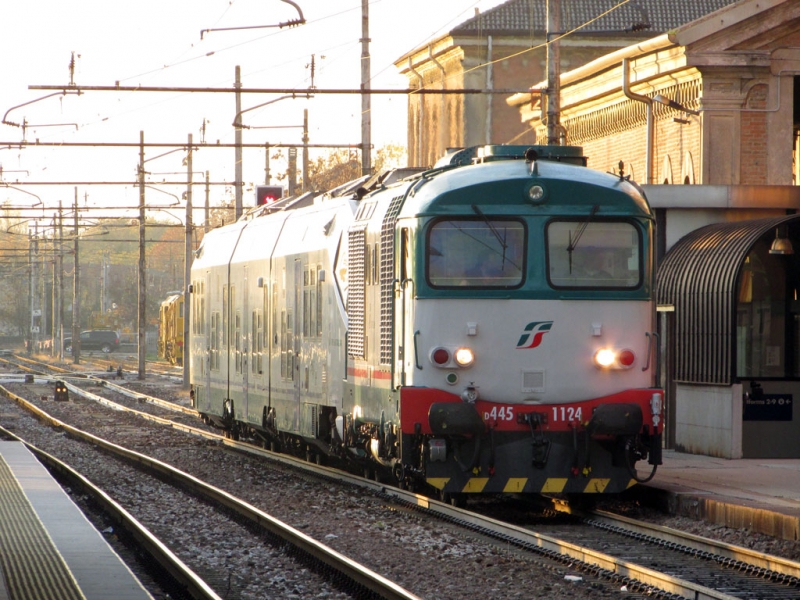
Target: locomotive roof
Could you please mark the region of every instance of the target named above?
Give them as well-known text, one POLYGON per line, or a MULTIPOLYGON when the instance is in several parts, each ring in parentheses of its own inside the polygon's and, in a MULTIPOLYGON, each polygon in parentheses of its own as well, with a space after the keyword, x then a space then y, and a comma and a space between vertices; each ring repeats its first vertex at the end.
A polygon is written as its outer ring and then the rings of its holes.
MULTIPOLYGON (((529 158, 534 156, 527 147, 505 147, 485 147, 482 152, 474 153, 473 163, 466 166, 463 153, 450 154, 451 160, 457 165, 442 165, 421 175, 419 181, 415 184, 403 211, 406 216, 425 214, 475 214, 472 205, 480 206, 482 211, 497 214, 583 215, 593 206, 598 205, 598 216, 608 215, 652 218, 650 207, 641 188, 624 176, 609 174, 568 162, 581 162, 580 149, 561 149, 547 159, 537 158, 531 161, 523 158, 527 149, 529 158), (531 188, 542 188, 542 198, 531 197, 531 188)), ((538 147, 538 157, 546 156, 538 147)))

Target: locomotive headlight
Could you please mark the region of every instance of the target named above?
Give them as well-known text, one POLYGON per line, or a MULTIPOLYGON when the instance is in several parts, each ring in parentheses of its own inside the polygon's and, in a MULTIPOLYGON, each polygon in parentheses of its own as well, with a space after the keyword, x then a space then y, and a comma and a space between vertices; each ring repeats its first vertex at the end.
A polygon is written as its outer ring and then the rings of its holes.
POLYGON ((614 364, 616 360, 616 354, 613 350, 609 349, 602 349, 595 353, 594 360, 598 367, 607 368, 614 364))
POLYGON ((472 365, 474 361, 474 354, 471 349, 462 347, 462 348, 457 349, 454 355, 455 362, 461 367, 468 367, 472 365))
POLYGON ((475 358, 473 352, 470 348, 462 347, 447 347, 439 346, 432 348, 429 352, 429 359, 434 366, 440 368, 451 369, 455 367, 464 368, 470 367, 473 363, 475 358))
POLYGON ((534 202, 541 202, 544 197, 544 188, 539 185, 532 185, 528 190, 528 197, 534 202))
POLYGON ((618 350, 606 348, 597 351, 594 356, 594 362, 598 368, 609 369, 629 369, 633 364, 635 360, 635 355, 631 350, 627 349, 618 350))

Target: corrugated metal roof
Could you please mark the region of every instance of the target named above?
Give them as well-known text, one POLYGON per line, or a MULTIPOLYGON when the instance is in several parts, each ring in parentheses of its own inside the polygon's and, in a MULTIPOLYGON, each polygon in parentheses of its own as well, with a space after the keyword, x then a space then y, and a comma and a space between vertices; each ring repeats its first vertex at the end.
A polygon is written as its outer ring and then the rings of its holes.
MULTIPOLYGON (((611 9, 620 4, 619 0, 563 0, 562 5, 562 27, 565 32, 590 22, 606 12, 611 11, 580 30, 580 33, 591 34, 630 31, 647 24, 651 26, 640 30, 652 37, 697 19, 734 3, 739 0, 632 0, 615 10, 611 9)), ((542 34, 546 28, 546 10, 547 0, 510 0, 505 3, 474 17, 455 27, 451 34, 468 35, 491 31, 517 35, 542 34)))
POLYGON ((727 385, 731 383, 734 376, 735 319, 739 276, 746 257, 758 240, 781 224, 800 220, 800 215, 715 224, 700 228, 681 238, 667 253, 658 269, 656 297, 659 304, 674 305, 675 327, 673 335, 675 380, 684 382, 727 385))

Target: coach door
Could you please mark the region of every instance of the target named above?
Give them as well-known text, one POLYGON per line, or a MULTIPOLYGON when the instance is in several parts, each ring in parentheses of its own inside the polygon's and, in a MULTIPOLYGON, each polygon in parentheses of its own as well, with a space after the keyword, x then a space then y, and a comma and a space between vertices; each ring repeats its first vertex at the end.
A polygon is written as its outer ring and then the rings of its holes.
MULTIPOLYGON (((218 343, 216 339, 212 340, 212 304, 211 300, 212 296, 211 277, 209 271, 206 271, 203 283, 203 288, 201 296, 201 304, 199 312, 203 315, 200 331, 204 337, 205 351, 202 358, 203 368, 203 374, 205 387, 204 391, 205 397, 204 406, 206 410, 210 409, 211 385, 212 355, 212 346, 215 350, 218 343)), ((216 336, 216 327, 213 332, 216 336)))
POLYGON ((293 357, 292 365, 294 412, 294 430, 298 431, 301 425, 301 399, 302 381, 300 375, 303 370, 301 364, 305 359, 301 354, 303 313, 302 301, 303 291, 303 267, 301 259, 295 258, 294 263, 293 299, 294 304, 293 311, 294 317, 292 325, 293 329, 292 353, 293 357))
POLYGON ((242 400, 241 413, 243 421, 249 421, 249 412, 248 408, 249 392, 249 367, 248 362, 250 345, 252 342, 249 327, 250 322, 248 272, 246 264, 243 268, 243 278, 242 295, 243 307, 238 325, 241 331, 240 352, 238 359, 242 375, 242 400))

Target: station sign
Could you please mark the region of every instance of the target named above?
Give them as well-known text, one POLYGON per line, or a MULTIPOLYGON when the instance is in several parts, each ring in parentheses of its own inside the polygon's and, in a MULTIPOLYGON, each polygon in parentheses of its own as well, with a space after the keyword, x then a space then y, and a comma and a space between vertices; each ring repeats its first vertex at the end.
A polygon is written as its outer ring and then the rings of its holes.
POLYGON ((793 399, 792 394, 763 394, 756 398, 745 396, 744 400, 743 421, 792 421, 792 411, 793 399))

